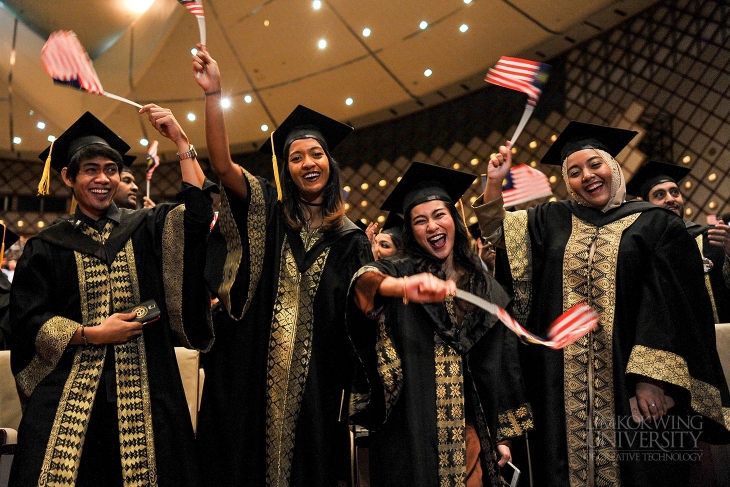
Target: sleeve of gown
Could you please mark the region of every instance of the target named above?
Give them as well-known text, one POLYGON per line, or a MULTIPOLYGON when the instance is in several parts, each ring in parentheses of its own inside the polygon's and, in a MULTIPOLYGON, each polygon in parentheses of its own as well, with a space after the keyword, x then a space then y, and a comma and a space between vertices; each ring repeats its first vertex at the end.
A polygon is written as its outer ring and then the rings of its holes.
POLYGON ((495 437, 497 442, 510 438, 521 436, 534 427, 534 423, 530 404, 527 400, 518 353, 518 338, 502 324, 498 324, 500 333, 502 337, 501 341, 502 355, 498 397, 497 431, 495 437))
POLYGON ((715 344, 714 322, 709 297, 705 289, 701 259, 697 245, 684 229, 680 221, 676 220, 667 225, 644 274, 641 294, 637 308, 638 312, 634 344, 631 350, 626 369, 627 373, 647 376, 674 386, 679 397, 689 397, 689 404, 693 410, 711 420, 715 427, 707 430, 710 435, 717 434, 721 437, 727 437, 730 424, 730 397, 715 344))
POLYGON ((209 192, 216 187, 207 181, 202 190, 185 182, 178 197, 184 201, 184 205, 178 205, 167 213, 162 232, 162 261, 165 298, 171 328, 185 347, 208 351, 213 343, 213 332, 210 310, 210 298, 205 282, 204 276, 207 241, 213 216, 212 203, 209 192))
POLYGON ((11 364, 21 398, 27 399, 39 383, 56 367, 70 340, 81 323, 55 314, 51 308, 55 287, 50 276, 54 276, 54 265, 44 242, 38 239, 30 239, 26 244, 23 254, 18 262, 11 291, 10 314, 12 335, 11 352, 11 364))
POLYGON ((226 249, 215 249, 225 255, 225 260, 222 266, 222 275, 217 294, 226 310, 233 319, 240 320, 249 308, 263 270, 263 263, 266 246, 273 244, 267 229, 277 202, 276 190, 261 178, 257 178, 242 168, 242 176, 247 181, 250 196, 244 200, 239 198, 233 193, 221 188, 221 204, 218 223, 226 249))
POLYGON ((505 214, 503 198, 499 198, 487 203, 483 203, 483 195, 476 200, 472 206, 478 219, 481 235, 491 242, 496 246, 503 247, 504 243, 502 225, 505 218, 505 214))

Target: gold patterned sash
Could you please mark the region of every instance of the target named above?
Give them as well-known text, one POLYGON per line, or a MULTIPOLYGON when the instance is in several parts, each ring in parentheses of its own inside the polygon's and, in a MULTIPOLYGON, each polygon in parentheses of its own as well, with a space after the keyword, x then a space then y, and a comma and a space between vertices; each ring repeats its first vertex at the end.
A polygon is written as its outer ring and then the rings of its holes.
MULTIPOLYGON (((107 347, 91 346, 78 346, 72 368, 61 395, 45 454, 39 486, 54 485, 74 485, 80 461, 85 436, 103 368, 107 347)), ((157 479, 144 339, 140 337, 125 344, 114 346, 116 373, 117 400, 123 479, 125 486, 156 486, 157 479)), ((82 323, 86 326, 98 326, 112 312, 139 303, 139 291, 131 238, 116 256, 110 268, 93 256, 75 252, 81 301, 82 323)), ((80 228, 82 233, 101 243, 105 243, 114 227, 110 220, 100 233, 84 223, 80 228)))
POLYGON ((599 315, 599 325, 597 329, 564 349, 564 386, 569 475, 570 485, 575 487, 580 486, 614 487, 620 485, 619 467, 615 450, 614 431, 609 425, 613 425, 615 416, 613 385, 613 362, 612 345, 616 292, 616 270, 619 246, 622 234, 641 214, 636 213, 599 228, 572 216, 572 232, 566 245, 563 264, 563 310, 567 309, 579 302, 587 302, 599 315))
POLYGON ((309 269, 300 274, 287 237, 282 245, 278 288, 274 307, 269 344, 267 386, 266 446, 267 450, 267 485, 276 486, 289 484, 294 449, 296 426, 305 387, 312 350, 313 328, 313 303, 328 256, 330 248, 322 252, 309 269))
MULTIPOLYGON (((716 304, 709 273, 704 274, 705 285, 709 295, 711 303, 715 323, 720 323, 719 316, 717 310, 716 304)), ((703 234, 699 234, 695 239, 702 257, 705 258, 703 244, 703 234)))

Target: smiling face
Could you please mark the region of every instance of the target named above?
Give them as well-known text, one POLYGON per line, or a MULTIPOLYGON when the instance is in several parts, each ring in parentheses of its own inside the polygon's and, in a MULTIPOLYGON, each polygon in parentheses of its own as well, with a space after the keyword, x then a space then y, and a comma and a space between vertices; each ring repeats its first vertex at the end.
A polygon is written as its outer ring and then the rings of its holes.
POLYGON ((411 225, 414 237, 420 247, 438 259, 444 260, 451 256, 454 247, 455 237, 455 225, 452 216, 444 202, 439 200, 433 200, 416 205, 411 211, 411 225))
POLYGON ((683 198, 676 183, 671 181, 667 181, 653 186, 649 192, 649 202, 659 206, 662 206, 672 211, 681 217, 683 216, 684 206, 683 198))
POLYGON ((134 175, 127 171, 123 171, 120 175, 120 182, 114 196, 114 201, 118 207, 123 208, 136 209, 137 203, 137 198, 138 186, 136 185, 134 175))
POLYGON ((116 190, 120 181, 119 170, 116 162, 101 156, 82 161, 79 165, 79 170, 74 179, 70 179, 67 174, 67 168, 62 168, 62 176, 65 184, 72 188, 80 210, 88 216, 96 220, 102 217, 110 207, 116 190))
POLYGON ((372 250, 375 260, 395 255, 398 250, 392 239, 391 235, 382 232, 374 236, 374 241, 372 246, 372 250))
POLYGON ((298 191, 301 198, 308 202, 315 203, 322 203, 323 193, 330 176, 330 166, 328 158, 320 143, 315 139, 308 138, 296 140, 290 144, 288 159, 288 169, 294 184, 298 191))
POLYGON ((570 189, 588 206, 598 209, 604 208, 611 199, 612 172, 610 167, 594 149, 583 149, 573 153, 566 159, 566 173, 570 189))

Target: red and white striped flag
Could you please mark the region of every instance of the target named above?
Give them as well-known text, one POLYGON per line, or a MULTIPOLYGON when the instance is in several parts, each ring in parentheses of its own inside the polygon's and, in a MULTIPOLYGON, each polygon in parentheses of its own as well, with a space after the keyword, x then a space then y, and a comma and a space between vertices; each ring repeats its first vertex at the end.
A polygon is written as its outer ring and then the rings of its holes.
POLYGON ((158 142, 157 140, 153 140, 148 150, 147 158, 147 164, 146 179, 147 181, 151 180, 152 175, 155 169, 159 164, 159 157, 157 154, 158 142))
POLYGON ((178 0, 181 5, 182 5, 198 18, 204 18, 204 12, 203 7, 201 3, 195 0, 178 0))
POLYGON ((550 67, 551 66, 543 63, 522 59, 502 56, 494 68, 490 68, 485 78, 486 82, 510 89, 526 93, 528 96, 528 105, 535 106, 542 92, 542 89, 547 80, 550 67))
POLYGON ((49 37, 41 52, 41 60, 43 69, 56 83, 63 84, 95 94, 103 95, 104 91, 90 58, 76 35, 73 31, 54 31, 49 37))
POLYGON ((552 190, 548 178, 544 173, 525 164, 521 164, 511 168, 508 176, 503 183, 502 193, 505 207, 510 207, 520 203, 548 196, 552 196, 552 190))

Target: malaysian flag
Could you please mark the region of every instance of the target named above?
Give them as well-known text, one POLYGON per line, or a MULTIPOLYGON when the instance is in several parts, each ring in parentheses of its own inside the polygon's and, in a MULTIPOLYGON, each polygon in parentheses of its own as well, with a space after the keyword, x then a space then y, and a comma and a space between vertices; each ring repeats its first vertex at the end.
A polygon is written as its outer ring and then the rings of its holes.
POLYGON ((182 5, 195 16, 198 22, 200 37, 200 43, 204 45, 206 44, 206 30, 204 12, 203 7, 201 2, 196 0, 177 0, 182 5))
MULTIPOLYGON (((503 182, 502 193, 505 207, 510 207, 515 205, 521 203, 544 197, 552 196, 552 190, 548 179, 546 175, 540 171, 532 168, 524 163, 511 168, 507 176, 503 182)), ((483 187, 485 187, 486 177, 484 174, 482 178, 483 187)))
POLYGON ((528 94, 528 105, 535 106, 542 92, 543 87, 547 81, 550 65, 534 61, 510 57, 502 56, 494 68, 490 68, 485 78, 486 82, 510 89, 522 92, 528 94))
POLYGON ((147 163, 146 180, 151 180, 152 175, 155 169, 159 164, 159 157, 157 154, 158 142, 157 140, 153 140, 149 147, 146 159, 147 159, 147 163))
POLYGON ((204 18, 204 11, 201 3, 195 0, 178 0, 181 5, 182 5, 198 18, 204 18))
POLYGON ((95 94, 103 95, 104 91, 90 58, 76 35, 73 31, 54 31, 49 37, 41 52, 41 60, 44 71, 53 78, 55 83, 63 84, 95 94))

